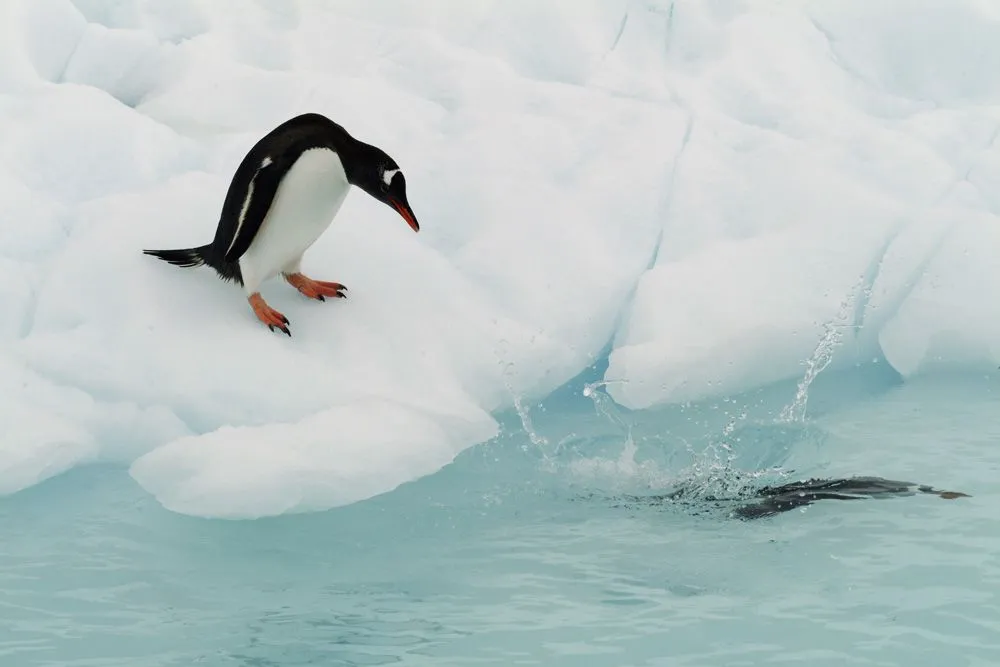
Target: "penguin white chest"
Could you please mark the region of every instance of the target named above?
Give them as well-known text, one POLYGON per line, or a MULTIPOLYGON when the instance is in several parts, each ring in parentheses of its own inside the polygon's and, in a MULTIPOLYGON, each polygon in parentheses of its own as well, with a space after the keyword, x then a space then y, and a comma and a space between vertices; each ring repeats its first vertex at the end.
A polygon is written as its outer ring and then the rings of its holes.
POLYGON ((268 212, 251 244, 239 261, 246 289, 252 293, 263 282, 283 272, 297 272, 303 254, 322 234, 330 225, 343 203, 350 188, 343 165, 335 152, 324 149, 313 149, 303 152, 282 179, 268 212))

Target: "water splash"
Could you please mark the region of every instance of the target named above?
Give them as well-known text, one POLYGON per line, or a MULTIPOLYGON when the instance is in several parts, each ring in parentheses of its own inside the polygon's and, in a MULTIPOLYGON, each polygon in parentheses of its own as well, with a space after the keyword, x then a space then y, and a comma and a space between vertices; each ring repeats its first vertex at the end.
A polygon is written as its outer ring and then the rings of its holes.
POLYGON ((602 388, 615 381, 600 381, 586 384, 581 393, 591 400, 598 415, 619 428, 621 438, 615 437, 621 447, 617 454, 609 457, 599 456, 578 458, 569 462, 567 467, 576 479, 608 486, 611 492, 635 492, 637 488, 660 489, 671 484, 670 476, 655 460, 643 460, 639 458, 639 446, 634 435, 634 425, 626 414, 602 388))
POLYGON ((692 463, 683 475, 695 496, 725 495, 739 493, 747 483, 747 472, 735 465, 739 455, 732 442, 732 437, 739 423, 746 419, 747 412, 744 408, 739 415, 733 417, 722 430, 721 437, 713 441, 701 454, 694 457, 692 463))
POLYGON ((819 374, 830 365, 837 349, 842 345, 845 329, 857 330, 860 325, 856 320, 856 304, 862 299, 871 299, 871 288, 866 276, 861 276, 842 301, 835 317, 823 324, 824 333, 813 352, 806 362, 806 372, 800 380, 793 401, 782 409, 777 421, 781 423, 804 422, 809 394, 809 388, 819 374))
POLYGON ((721 432, 722 438, 719 442, 720 446, 727 452, 732 452, 732 447, 730 443, 730 439, 732 435, 736 430, 738 426, 747 420, 749 413, 747 407, 744 405, 739 407, 738 413, 729 416, 729 420, 721 432))
POLYGON ((602 414, 625 431, 629 436, 631 433, 632 425, 626 421, 614 400, 605 392, 598 392, 597 389, 612 384, 625 384, 627 380, 612 380, 608 381, 599 381, 585 384, 582 391, 582 395, 591 399, 598 413, 602 414))
MULTIPOLYGON (((760 425, 747 430, 750 408, 733 398, 724 398, 727 421, 720 432, 697 450, 685 441, 692 462, 683 468, 669 471, 660 470, 650 462, 637 461, 637 444, 633 437, 633 424, 626 414, 602 388, 612 383, 623 383, 627 380, 599 381, 586 384, 581 393, 591 400, 597 413, 621 429, 623 446, 619 455, 612 459, 589 459, 575 462, 572 467, 608 476, 618 480, 644 481, 650 486, 669 486, 679 481, 694 497, 737 496, 758 485, 761 478, 786 478, 791 472, 772 461, 750 471, 738 463, 746 454, 741 440, 749 433, 761 438, 759 431, 791 424, 798 430, 804 424, 811 385, 832 362, 837 351, 844 343, 845 334, 859 331, 863 324, 859 315, 859 304, 867 304, 871 297, 873 278, 867 271, 851 287, 840 303, 836 315, 824 324, 822 336, 805 364, 805 372, 797 385, 794 399, 781 409, 772 426, 760 425)), ((670 437, 666 432, 656 436, 666 444, 670 437)), ((783 429, 769 435, 789 437, 783 429)), ((529 423, 524 415, 521 420, 529 423)))
MULTIPOLYGON (((504 386, 511 398, 522 427, 530 442, 547 458, 550 447, 550 441, 539 433, 534 427, 529 409, 525 403, 523 396, 514 389, 514 384, 512 380, 515 370, 515 363, 505 360, 508 355, 508 341, 502 337, 498 342, 494 354, 501 371, 501 377, 504 386)), ((528 446, 523 445, 522 450, 527 452, 528 446)))
POLYGON ((538 433, 533 424, 530 413, 521 396, 512 393, 514 406, 520 420, 521 424, 531 443, 536 447, 545 455, 548 451, 550 443, 548 439, 542 435, 538 433))

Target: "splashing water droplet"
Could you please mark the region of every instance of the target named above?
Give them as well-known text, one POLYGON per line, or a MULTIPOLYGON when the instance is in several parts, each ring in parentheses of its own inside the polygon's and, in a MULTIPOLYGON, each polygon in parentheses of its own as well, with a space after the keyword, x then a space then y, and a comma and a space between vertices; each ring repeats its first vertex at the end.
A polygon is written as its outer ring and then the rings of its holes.
POLYGON ((594 391, 598 388, 612 384, 627 384, 627 380, 621 379, 619 380, 613 380, 599 381, 585 384, 582 393, 584 397, 591 397, 594 395, 594 391))

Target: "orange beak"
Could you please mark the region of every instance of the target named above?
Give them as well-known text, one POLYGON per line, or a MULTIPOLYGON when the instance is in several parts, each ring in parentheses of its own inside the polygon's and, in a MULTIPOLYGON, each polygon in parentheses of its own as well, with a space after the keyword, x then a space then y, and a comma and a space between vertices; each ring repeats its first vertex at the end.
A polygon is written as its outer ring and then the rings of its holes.
POLYGON ((415 232, 419 232, 419 225, 411 209, 406 204, 394 199, 391 202, 393 206, 401 216, 415 232))

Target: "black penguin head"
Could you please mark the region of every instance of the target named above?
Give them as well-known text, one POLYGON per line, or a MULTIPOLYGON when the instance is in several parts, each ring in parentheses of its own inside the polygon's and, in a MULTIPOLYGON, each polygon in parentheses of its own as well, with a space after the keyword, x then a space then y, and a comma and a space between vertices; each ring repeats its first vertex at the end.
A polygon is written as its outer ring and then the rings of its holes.
POLYGON ((352 183, 376 199, 386 204, 395 210, 415 232, 419 231, 419 224, 407 200, 405 179, 401 170, 392 158, 376 147, 365 145, 358 158, 359 164, 353 175, 352 183))

